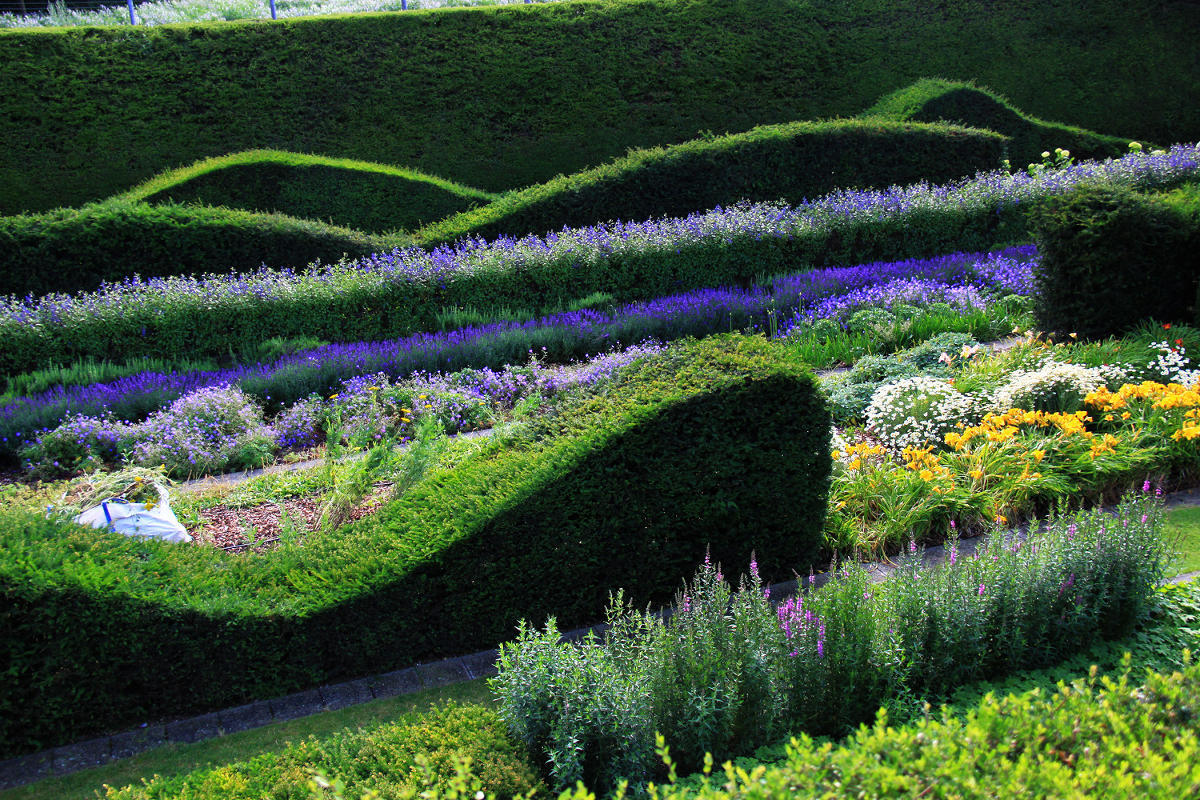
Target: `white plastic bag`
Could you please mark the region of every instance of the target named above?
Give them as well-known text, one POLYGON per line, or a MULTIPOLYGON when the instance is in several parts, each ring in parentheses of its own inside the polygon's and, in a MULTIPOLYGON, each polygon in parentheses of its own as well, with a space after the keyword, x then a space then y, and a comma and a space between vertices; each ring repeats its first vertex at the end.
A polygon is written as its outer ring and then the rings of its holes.
POLYGON ((124 535, 148 538, 156 538, 169 542, 191 542, 192 538, 178 520, 169 505, 168 495, 163 487, 155 485, 159 495, 159 502, 154 504, 148 509, 146 504, 129 502, 121 498, 110 498, 99 505, 85 511, 74 518, 77 523, 95 528, 109 528, 124 535))

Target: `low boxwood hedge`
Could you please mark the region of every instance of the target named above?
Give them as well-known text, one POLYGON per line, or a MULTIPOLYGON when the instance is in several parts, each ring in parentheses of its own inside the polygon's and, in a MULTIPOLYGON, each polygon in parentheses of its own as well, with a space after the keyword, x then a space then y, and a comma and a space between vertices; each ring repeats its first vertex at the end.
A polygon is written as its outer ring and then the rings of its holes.
POLYGON ((276 753, 265 753, 240 763, 207 768, 174 777, 153 776, 144 783, 121 788, 107 787, 104 796, 110 800, 146 800, 169 797, 193 797, 214 800, 290 800, 308 796, 308 784, 314 772, 337 776, 348 800, 374 790, 387 798, 419 792, 428 778, 443 786, 449 785, 462 758, 471 758, 473 774, 500 798, 546 791, 535 766, 508 734, 496 711, 477 706, 446 705, 421 713, 409 713, 385 725, 337 734, 321 739, 311 736, 276 753))
POLYGON ((265 264, 275 267, 302 267, 316 260, 328 262, 387 249, 392 245, 389 239, 306 219, 218 207, 144 204, 125 200, 111 200, 77 209, 61 209, 41 214, 0 217, 0 294, 25 295, 85 291, 138 274, 143 278, 255 269, 265 264))
POLYGON ((600 618, 612 587, 624 587, 635 603, 666 599, 706 555, 732 566, 747 563, 755 550, 765 577, 782 579, 807 568, 818 556, 830 472, 828 410, 809 372, 783 360, 778 346, 762 340, 722 337, 684 345, 630 368, 603 401, 584 401, 532 426, 543 435, 496 442, 453 469, 438 472, 372 517, 255 558, 208 548, 141 541, 57 523, 38 513, 10 508, 0 511, 0 657, 7 666, 0 680, 0 758, 159 717, 191 713, 489 647, 511 636, 518 620, 556 616, 566 627, 600 618))

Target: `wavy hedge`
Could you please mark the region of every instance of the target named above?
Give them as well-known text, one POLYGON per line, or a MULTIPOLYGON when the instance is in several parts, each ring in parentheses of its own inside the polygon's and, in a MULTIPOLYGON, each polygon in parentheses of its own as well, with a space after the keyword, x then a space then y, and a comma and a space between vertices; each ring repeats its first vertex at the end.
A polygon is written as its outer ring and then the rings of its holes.
POLYGON ((667 599, 706 553, 727 564, 746 563, 755 550, 765 575, 778 580, 807 567, 818 555, 829 477, 829 413, 810 372, 783 361, 778 346, 742 337, 721 337, 685 345, 630 369, 607 397, 587 401, 541 426, 543 437, 498 443, 448 471, 437 472, 372 517, 250 559, 203 547, 148 542, 59 524, 38 513, 6 508, 0 512, 0 655, 7 666, 0 678, 0 758, 156 717, 190 713, 488 647, 510 637, 519 618, 542 619, 553 613, 566 626, 601 618, 611 585, 624 586, 635 603, 667 599))
POLYGON ((1116 161, 1081 164, 1035 176, 997 171, 947 185, 918 184, 879 190, 838 192, 795 208, 773 204, 742 205, 689 216, 566 230, 541 238, 503 239, 489 244, 475 239, 430 251, 415 247, 296 273, 271 270, 211 278, 129 282, 96 293, 22 301, 0 298, 0 374, 15 374, 90 357, 121 359, 144 355, 173 359, 215 357, 249 351, 270 337, 317 337, 330 342, 373 341, 439 328, 449 309, 472 308, 486 315, 535 303, 551 309, 568 307, 595 292, 609 293, 616 304, 698 288, 753 283, 765 276, 801 271, 810 267, 912 258, 957 251, 981 250, 1028 238, 1024 210, 1031 202, 1090 182, 1146 187, 1175 185, 1200 171, 1200 148, 1181 145, 1162 155, 1136 153, 1116 161))
POLYGON ((154 204, 167 202, 221 206, 327 221, 331 224, 373 233, 415 229, 496 199, 496 195, 422 173, 388 165, 273 150, 253 150, 212 158, 179 169, 167 171, 121 195, 123 199, 154 204))
POLYGON ((1061 148, 1069 150, 1075 159, 1098 159, 1123 156, 1128 150, 1129 139, 1095 133, 1078 127, 1045 121, 1025 114, 1000 95, 970 83, 937 79, 924 79, 890 94, 863 113, 863 117, 918 122, 946 122, 994 131, 1009 137, 1007 156, 1016 168, 1042 161, 1041 153, 1061 148))
POLYGON ((365 255, 392 247, 388 239, 312 220, 233 209, 201 206, 151 205, 123 200, 112 200, 75 209, 61 209, 41 214, 0 217, 0 294, 19 295, 85 291, 98 288, 103 282, 118 282, 135 275, 145 278, 251 269, 267 264, 273 267, 303 267, 316 260, 335 262, 342 258, 365 255))
POLYGON ((403 165, 489 191, 512 190, 608 161, 635 147, 685 141, 703 130, 737 131, 768 123, 855 115, 888 92, 931 74, 988 85, 1031 114, 1164 144, 1200 137, 1200 65, 1193 56, 1200 6, 1151 0, 1074 0, 1051 4, 1017 0, 960 0, 932 5, 924 0, 813 2, 802 0, 612 0, 281 20, 148 27, 72 28, 0 31, 0 214, 88 203, 117 193, 170 167, 232 152, 265 147, 403 165))
POLYGON ((682 144, 634 151, 605 165, 512 192, 491 203, 421 228, 413 237, 426 247, 471 236, 493 239, 503 235, 539 234, 571 226, 583 226, 610 220, 636 220, 681 215, 743 200, 801 202, 843 188, 880 188, 919 181, 944 182, 1000 166, 1006 150, 1006 138, 990 132, 958 127, 885 121, 839 120, 826 122, 797 122, 757 127, 744 133, 696 139, 682 144))

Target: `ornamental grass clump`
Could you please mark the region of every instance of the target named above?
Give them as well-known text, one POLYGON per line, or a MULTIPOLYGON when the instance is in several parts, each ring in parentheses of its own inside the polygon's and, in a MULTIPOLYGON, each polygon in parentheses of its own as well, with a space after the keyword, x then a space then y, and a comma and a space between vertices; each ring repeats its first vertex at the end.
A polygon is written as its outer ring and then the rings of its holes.
POLYGON ((752 561, 750 576, 731 592, 718 567, 706 562, 678 595, 670 616, 629 610, 617 595, 603 640, 590 636, 581 645, 561 642, 552 619, 542 633, 522 624, 517 640, 501 647, 499 675, 493 681, 503 718, 560 787, 584 778, 598 792, 614 788, 619 777, 635 782, 651 778, 653 732, 662 732, 681 769, 700 770, 709 752, 718 762, 777 739, 782 731, 839 735, 870 719, 882 704, 901 710, 922 698, 936 700, 964 682, 997 677, 1015 670, 1052 664, 1100 639, 1127 635, 1165 571, 1169 551, 1162 538, 1162 502, 1148 492, 1127 497, 1112 514, 1096 511, 1052 518, 1023 539, 1009 533, 995 533, 970 557, 962 557, 953 538, 945 565, 926 569, 916 548, 901 557, 895 574, 876 584, 859 564, 835 565, 827 585, 773 605, 752 561))

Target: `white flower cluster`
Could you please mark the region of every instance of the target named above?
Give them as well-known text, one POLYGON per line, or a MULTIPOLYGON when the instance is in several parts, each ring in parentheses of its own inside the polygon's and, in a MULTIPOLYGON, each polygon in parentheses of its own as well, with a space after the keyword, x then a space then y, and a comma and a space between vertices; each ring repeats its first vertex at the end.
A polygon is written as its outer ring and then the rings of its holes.
POLYGON ((950 383, 930 376, 917 376, 886 384, 876 390, 866 411, 867 425, 890 447, 898 451, 908 447, 920 447, 930 444, 941 444, 946 434, 972 415, 975 404, 972 398, 957 391, 950 383))
MULTIPOLYGON (((1091 368, 1076 364, 1048 360, 1035 370, 1015 372, 1007 383, 995 392, 994 407, 1001 412, 1016 408, 1032 411, 1061 412, 1072 412, 1080 409, 1087 394, 1109 384, 1108 377, 1101 368, 1091 368)), ((1117 372, 1109 370, 1115 377, 1117 372)))
POLYGON ((1157 358, 1151 365, 1151 369, 1157 371, 1165 381, 1177 383, 1190 388, 1200 381, 1200 369, 1189 369, 1192 360, 1186 356, 1183 346, 1173 346, 1165 341, 1151 343, 1151 349, 1158 350, 1159 354, 1157 358))

